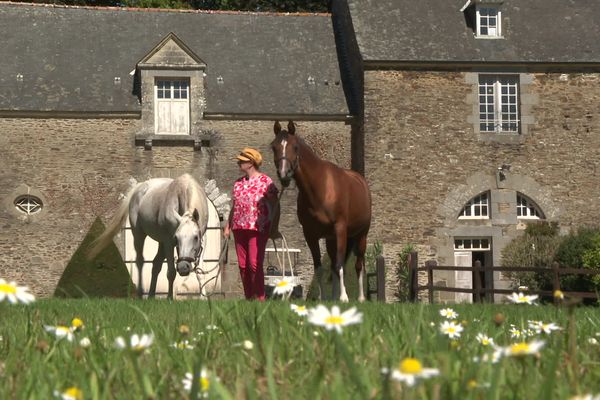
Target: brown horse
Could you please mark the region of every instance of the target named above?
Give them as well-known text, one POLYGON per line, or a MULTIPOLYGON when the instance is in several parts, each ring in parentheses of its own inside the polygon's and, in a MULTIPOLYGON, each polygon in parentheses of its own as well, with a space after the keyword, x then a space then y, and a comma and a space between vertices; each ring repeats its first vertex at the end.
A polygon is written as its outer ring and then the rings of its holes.
POLYGON ((326 246, 333 270, 337 278, 333 282, 333 298, 346 302, 348 298, 344 283, 343 267, 350 251, 354 249, 356 256, 356 263, 355 267, 358 278, 359 290, 359 301, 364 301, 363 281, 364 277, 364 258, 367 245, 367 237, 371 220, 371 195, 365 179, 359 173, 341 168, 330 162, 320 159, 302 139, 295 135, 295 127, 293 122, 289 121, 287 131, 282 129, 278 121, 274 125, 275 138, 271 144, 278 176, 283 186, 287 187, 293 178, 298 187, 297 212, 298 218, 302 226, 305 239, 312 255, 315 271, 319 284, 320 296, 323 296, 323 276, 319 243, 320 238, 326 238, 326 246))

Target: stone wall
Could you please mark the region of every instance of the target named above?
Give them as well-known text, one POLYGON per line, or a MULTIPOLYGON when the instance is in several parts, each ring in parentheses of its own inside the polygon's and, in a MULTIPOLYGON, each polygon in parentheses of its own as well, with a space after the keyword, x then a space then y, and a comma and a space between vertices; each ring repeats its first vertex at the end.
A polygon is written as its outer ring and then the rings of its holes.
MULTIPOLYGON (((513 210, 515 194, 518 190, 535 200, 550 220, 558 221, 563 232, 582 224, 597 223, 600 219, 600 199, 597 195, 600 172, 600 161, 597 156, 600 146, 600 74, 527 73, 527 92, 520 93, 527 105, 530 120, 527 133, 516 140, 488 139, 473 130, 473 100, 477 93, 469 72, 365 71, 365 161, 366 175, 373 192, 374 217, 369 241, 379 240, 383 243, 386 259, 393 260, 404 245, 411 243, 418 245, 420 264, 429 259, 436 259, 439 264, 453 265, 453 235, 464 234, 491 236, 493 243, 493 265, 501 264, 501 247, 522 232, 513 210), (465 202, 486 189, 492 192, 492 221, 458 221, 457 217, 465 202), (502 164, 511 164, 506 180, 498 182, 497 171, 502 164)), ((435 279, 452 284, 453 280, 439 273, 435 279)))
MULTIPOLYGON (((141 130, 139 119, 20 119, 2 118, 0 122, 0 146, 2 150, 0 182, 0 277, 29 286, 37 296, 51 296, 65 267, 87 233, 97 215, 107 222, 119 204, 119 196, 128 190, 130 177, 140 181, 153 177, 176 176, 185 172, 191 173, 202 183, 208 179, 215 179, 222 191, 230 192, 233 182, 241 175, 233 158, 244 146, 258 147, 265 157, 264 171, 275 179, 274 169, 269 144, 273 137, 272 121, 205 121, 204 129, 213 131, 211 146, 195 152, 192 147, 168 147, 154 146, 150 152, 134 145, 134 135, 141 130), (42 200, 45 205, 41 213, 27 217, 15 210, 14 199, 29 192, 42 200)), ((299 121, 296 130, 322 156, 345 167, 350 166, 350 127, 341 122, 313 122, 299 121)), ((289 187, 283 198, 281 229, 292 246, 302 249, 299 263, 302 282, 309 282, 312 277, 312 262, 303 241, 295 213, 295 190, 289 187)), ((228 272, 237 280, 237 271, 235 253, 230 245, 228 272)))

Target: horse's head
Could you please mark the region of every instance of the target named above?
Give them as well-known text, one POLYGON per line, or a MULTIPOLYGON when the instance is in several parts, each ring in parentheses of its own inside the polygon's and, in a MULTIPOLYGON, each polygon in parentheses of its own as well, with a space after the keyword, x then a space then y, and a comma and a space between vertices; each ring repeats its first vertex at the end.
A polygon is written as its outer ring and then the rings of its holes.
POLYGON ((187 212, 179 217, 179 225, 175 233, 176 246, 177 252, 176 271, 182 276, 188 276, 193 269, 193 263, 198 263, 200 255, 202 251, 202 233, 199 224, 199 213, 195 208, 193 212, 187 212))
POLYGON ((274 127, 275 139, 272 141, 271 146, 274 156, 274 161, 278 176, 283 186, 287 187, 293 177, 294 173, 299 166, 300 157, 299 156, 299 148, 298 139, 295 133, 295 127, 292 121, 288 122, 287 130, 283 130, 278 120, 276 121, 274 127))

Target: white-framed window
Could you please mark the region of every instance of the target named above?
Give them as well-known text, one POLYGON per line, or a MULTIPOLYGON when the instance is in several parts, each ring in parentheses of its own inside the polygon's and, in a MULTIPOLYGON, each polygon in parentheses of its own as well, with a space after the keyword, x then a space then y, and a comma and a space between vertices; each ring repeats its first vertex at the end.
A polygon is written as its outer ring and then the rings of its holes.
POLYGON ((454 249, 457 250, 485 251, 491 250, 490 244, 490 240, 487 238, 455 238, 454 243, 454 249))
POLYGON ((190 109, 189 104, 189 80, 185 79, 156 78, 155 83, 155 105, 156 109, 155 116, 155 134, 189 134, 190 109))
POLYGON ((27 215, 30 215, 38 213, 42 210, 43 204, 41 200, 35 196, 29 195, 23 195, 16 198, 14 202, 15 208, 20 212, 27 215))
POLYGON ((544 215, 538 205, 532 200, 526 196, 521 193, 517 192, 517 217, 521 219, 545 219, 544 215))
POLYGON ((519 133, 520 127, 519 94, 519 75, 498 75, 480 74, 478 87, 479 99, 479 123, 481 132, 512 133, 519 133))
POLYGON ((474 197, 465 204, 459 215, 459 219, 489 219, 489 192, 484 192, 474 197))
POLYGON ((484 38, 492 38, 501 37, 501 11, 496 7, 487 6, 483 7, 477 7, 476 12, 476 31, 477 37, 484 38))

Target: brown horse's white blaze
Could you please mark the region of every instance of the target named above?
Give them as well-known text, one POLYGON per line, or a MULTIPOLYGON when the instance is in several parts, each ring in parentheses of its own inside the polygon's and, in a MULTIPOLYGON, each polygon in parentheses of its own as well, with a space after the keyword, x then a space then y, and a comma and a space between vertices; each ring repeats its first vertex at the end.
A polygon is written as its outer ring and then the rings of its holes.
POLYGON ((304 236, 312 256, 321 297, 323 293, 323 273, 319 243, 320 238, 326 238, 327 252, 332 263, 332 270, 338 278, 333 280, 333 298, 348 302, 348 297, 345 285, 343 268, 350 251, 354 250, 356 254, 355 268, 358 276, 359 294, 359 301, 364 301, 364 260, 371 217, 371 197, 367 183, 361 175, 353 171, 343 169, 318 157, 306 143, 295 135, 295 126, 291 120, 284 131, 278 121, 274 123, 275 138, 271 144, 277 173, 282 184, 286 187, 294 178, 298 189, 297 214, 303 229, 304 236))

